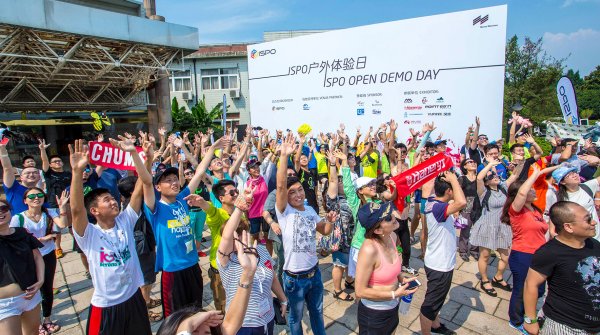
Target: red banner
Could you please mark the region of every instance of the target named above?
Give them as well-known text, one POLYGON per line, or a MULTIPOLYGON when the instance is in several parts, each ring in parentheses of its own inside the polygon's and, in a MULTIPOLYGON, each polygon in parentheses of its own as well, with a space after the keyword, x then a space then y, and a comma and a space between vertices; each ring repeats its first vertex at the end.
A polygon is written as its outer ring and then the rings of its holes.
POLYGON ((428 181, 436 177, 440 173, 449 169, 454 166, 452 158, 442 153, 440 153, 427 160, 392 178, 392 179, 396 184, 398 196, 395 203, 397 208, 401 211, 404 207, 404 198, 416 190, 428 181))
MULTIPOLYGON (((89 159, 91 164, 97 165, 109 168, 112 168, 120 170, 135 170, 135 167, 131 153, 122 151, 122 150, 107 143, 93 141, 88 143, 89 147, 89 159)), ((135 148, 144 162, 146 158, 145 154, 140 146, 135 148)))

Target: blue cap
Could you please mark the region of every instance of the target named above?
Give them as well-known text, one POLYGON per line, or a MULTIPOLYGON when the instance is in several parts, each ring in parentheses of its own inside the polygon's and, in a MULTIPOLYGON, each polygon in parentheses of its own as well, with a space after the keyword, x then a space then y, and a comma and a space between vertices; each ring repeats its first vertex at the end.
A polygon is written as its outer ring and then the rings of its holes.
POLYGON ((568 174, 573 171, 577 171, 576 167, 570 165, 566 165, 566 166, 561 167, 553 171, 552 176, 556 181, 558 183, 560 183, 564 177, 568 174))
POLYGON ((387 219, 387 221, 392 214, 392 212, 395 208, 392 202, 384 202, 380 204, 375 202, 371 202, 359 208, 357 215, 359 221, 362 226, 367 230, 373 227, 379 222, 387 219))
POLYGON ((447 143, 447 141, 445 140, 437 140, 434 142, 434 146, 439 146, 437 145, 442 144, 446 145, 447 143))

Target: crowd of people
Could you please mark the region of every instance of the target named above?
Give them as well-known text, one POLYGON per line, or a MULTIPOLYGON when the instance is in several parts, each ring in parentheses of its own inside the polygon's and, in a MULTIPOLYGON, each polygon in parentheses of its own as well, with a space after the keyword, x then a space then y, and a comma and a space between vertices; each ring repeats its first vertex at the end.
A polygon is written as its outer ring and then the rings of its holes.
POLYGON ((100 134, 96 141, 107 142, 132 156, 135 171, 90 165, 88 142, 79 139, 69 146, 69 170, 58 155, 47 155, 48 144, 39 140, 41 170, 36 167, 37 157, 22 157, 19 168, 13 165, 5 144, 0 144, 5 199, 0 200, 0 334, 53 334, 62 326, 52 320, 54 274, 58 258, 64 257, 60 234, 70 232, 74 237, 73 250, 80 254, 83 267, 94 288, 87 324, 86 334, 151 334, 151 322, 163 320, 157 334, 273 334, 274 324, 287 324, 292 335, 303 334, 302 321, 306 308, 313 334, 326 334, 323 312, 324 287, 318 259, 331 253, 333 297, 342 303, 358 304, 357 320, 359 334, 394 334, 413 295, 426 280, 427 288, 420 309, 421 334, 456 334, 440 321, 440 312, 448 296, 458 256, 465 262, 477 261, 481 293, 496 297, 498 289, 511 292, 508 316, 510 326, 523 334, 600 334, 600 231, 597 211, 600 206, 600 152, 592 142, 573 138, 552 139, 552 152, 544 152, 527 130, 511 123, 508 155, 503 155, 503 140, 491 140, 480 131, 480 119, 466 130, 464 145, 460 149, 460 164, 439 173, 410 194, 399 193, 398 176, 420 164, 449 153, 447 142, 432 123, 401 135, 394 120, 366 131, 348 132, 342 124, 331 132, 317 134, 246 127, 245 135, 229 130, 218 140, 212 130, 196 134, 158 129, 159 141, 151 133, 127 134, 109 139, 100 134), (215 311, 203 311, 203 279, 199 257, 208 257, 210 288, 215 311), (411 265, 411 246, 420 242, 425 278, 411 265), (160 300, 149 296, 160 272, 160 300), (498 264, 490 279, 490 257, 498 257, 498 264), (203 242, 211 242, 207 255, 201 250, 203 242), (543 309, 536 310, 538 299, 544 299, 543 309), (162 314, 151 311, 162 305, 162 314), (506 281, 510 272, 513 285, 506 281))

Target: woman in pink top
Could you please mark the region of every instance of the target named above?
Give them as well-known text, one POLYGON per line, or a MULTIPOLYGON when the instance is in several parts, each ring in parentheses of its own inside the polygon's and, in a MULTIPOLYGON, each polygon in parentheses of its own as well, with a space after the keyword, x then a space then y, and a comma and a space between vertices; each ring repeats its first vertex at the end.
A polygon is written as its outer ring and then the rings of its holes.
MULTIPOLYGON (((250 232, 253 241, 259 239, 259 235, 262 230, 265 234, 269 232, 269 227, 262 216, 262 211, 268 195, 268 189, 267 182, 264 177, 260 174, 260 167, 261 163, 257 159, 252 159, 247 162, 246 167, 248 171, 249 177, 246 183, 246 188, 253 189, 254 191, 254 199, 251 206, 248 211, 248 216, 250 223, 250 232)), ((273 249, 271 240, 267 239, 266 244, 267 249, 270 255, 273 249)))
MULTIPOLYGON (((526 277, 534 252, 546 242, 546 233, 548 229, 548 225, 543 218, 543 211, 532 203, 537 199, 533 184, 541 174, 546 174, 554 170, 557 166, 544 169, 540 171, 537 164, 533 164, 531 173, 527 180, 514 182, 509 186, 507 198, 502 212, 501 221, 511 226, 513 236, 512 243, 512 249, 508 261, 509 266, 513 276, 513 288, 509 305, 509 325, 522 333, 526 334, 523 328, 524 315, 523 290, 526 277)), ((545 287, 541 284, 539 296, 543 295, 545 287)))
POLYGON ((416 288, 408 290, 408 283, 416 278, 405 279, 401 276, 402 260, 399 256, 396 248, 397 238, 394 231, 400 226, 393 214, 395 208, 391 202, 384 202, 380 204, 372 202, 360 207, 357 216, 360 223, 365 229, 365 240, 359 251, 358 256, 355 284, 356 296, 361 299, 359 303, 358 314, 359 334, 393 334, 399 322, 398 313, 399 297, 414 293, 416 288))

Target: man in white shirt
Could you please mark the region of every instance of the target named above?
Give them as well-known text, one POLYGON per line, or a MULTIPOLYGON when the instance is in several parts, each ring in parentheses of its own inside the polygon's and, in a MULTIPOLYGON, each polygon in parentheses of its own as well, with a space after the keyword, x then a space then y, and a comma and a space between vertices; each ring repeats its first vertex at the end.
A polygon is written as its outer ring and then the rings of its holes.
POLYGON ((452 335, 457 334, 440 323, 439 313, 451 286, 453 272, 456 262, 456 252, 457 246, 453 215, 466 207, 466 199, 454 172, 446 171, 441 174, 435 179, 434 186, 435 197, 428 198, 425 207, 425 211, 427 226, 427 247, 424 260, 427 279, 427 289, 423 303, 420 309, 420 319, 422 334, 429 335, 433 332, 440 334, 452 335))
POLYGON ((337 212, 328 212, 326 220, 321 219, 318 214, 309 206, 304 206, 305 194, 302 185, 297 177, 287 177, 287 163, 290 155, 294 152, 295 138, 291 134, 282 142, 280 161, 277 172, 276 204, 275 208, 278 221, 281 228, 285 259, 283 278, 284 291, 288 299, 290 308, 288 322, 292 335, 298 335, 303 334, 301 322, 302 320, 305 301, 309 312, 312 333, 319 335, 325 335, 325 329, 323 315, 323 285, 316 252, 316 231, 324 235, 329 235, 332 231, 333 223, 337 218, 337 212))
MULTIPOLYGON (((83 196, 83 173, 88 163, 88 150, 82 140, 76 140, 74 146, 69 146, 72 173, 70 202, 72 214, 73 234, 78 244, 87 257, 94 288, 86 330, 87 334, 123 335, 128 334, 152 334, 145 303, 139 287, 144 285, 134 237, 134 226, 140 215, 142 202, 142 187, 136 187, 127 208, 120 214, 118 203, 107 189, 96 189, 83 196), (95 225, 88 222, 87 211, 98 221, 95 225)), ((151 175, 144 165, 132 141, 128 139, 120 142, 113 141, 113 145, 119 146, 122 150, 130 153, 139 176, 138 182, 143 184, 144 196, 153 191, 151 175)))

